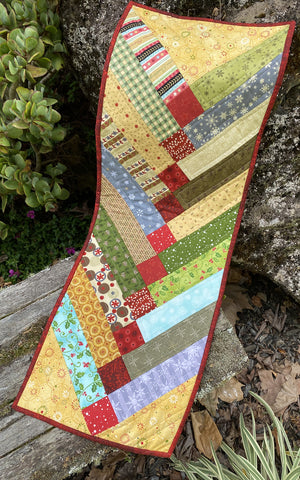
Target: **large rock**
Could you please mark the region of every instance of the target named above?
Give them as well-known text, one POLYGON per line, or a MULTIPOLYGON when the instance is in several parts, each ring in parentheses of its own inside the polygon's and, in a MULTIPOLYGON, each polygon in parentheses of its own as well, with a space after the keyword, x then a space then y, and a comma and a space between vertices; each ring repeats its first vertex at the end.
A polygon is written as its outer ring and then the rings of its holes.
MULTIPOLYGON (((299 189, 299 161, 300 155, 299 142, 299 120, 300 112, 299 99, 300 93, 299 84, 300 31, 296 30, 283 85, 263 136, 241 226, 232 260, 244 267, 267 276, 286 289, 291 295, 300 301, 300 289, 299 246, 297 242, 299 235, 299 204, 297 200, 299 189)), ((70 56, 73 68, 90 103, 92 113, 96 112, 101 75, 109 44, 118 21, 128 2, 127 0, 62 0, 60 8, 64 37, 70 56)), ((138 2, 173 13, 219 19, 236 22, 257 23, 279 22, 291 20, 300 21, 300 3, 296 0, 266 0, 262 1, 236 0, 223 1, 220 10, 220 2, 216 0, 165 0, 157 1, 151 0, 138 2)))

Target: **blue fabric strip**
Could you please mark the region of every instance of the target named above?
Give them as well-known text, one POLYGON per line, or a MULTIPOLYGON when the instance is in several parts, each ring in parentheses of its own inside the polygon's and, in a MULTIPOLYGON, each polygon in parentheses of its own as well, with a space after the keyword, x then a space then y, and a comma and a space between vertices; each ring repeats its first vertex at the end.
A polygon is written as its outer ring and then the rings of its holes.
POLYGON ((164 225, 166 225, 162 217, 143 190, 125 169, 113 156, 106 148, 102 146, 102 173, 121 195, 137 220, 146 235, 148 235, 164 225))
MULTIPOLYGON (((134 414, 156 400, 163 395, 174 389, 194 376, 198 373, 202 359, 207 339, 207 336, 203 338, 179 353, 140 376, 124 386, 108 395, 117 417, 120 422, 134 414)), ((172 403, 172 397, 175 405, 177 398, 177 394, 175 393, 169 398, 172 403)))
POLYGON ((73 384, 76 395, 82 409, 92 404, 106 396, 106 394, 91 353, 77 316, 68 294, 65 294, 51 325, 62 352, 63 357, 69 371, 71 380, 73 384))
POLYGON ((187 125, 183 129, 195 147, 197 149, 220 133, 234 122, 259 105, 270 96, 274 88, 278 75, 281 62, 282 53, 274 58, 271 62, 260 70, 252 77, 230 94, 217 103, 187 125))
POLYGON ((188 290, 177 296, 158 308, 137 319, 137 323, 144 339, 147 342, 166 331, 188 317, 210 304, 216 301, 218 297, 223 274, 223 269, 217 273, 206 279, 188 290))

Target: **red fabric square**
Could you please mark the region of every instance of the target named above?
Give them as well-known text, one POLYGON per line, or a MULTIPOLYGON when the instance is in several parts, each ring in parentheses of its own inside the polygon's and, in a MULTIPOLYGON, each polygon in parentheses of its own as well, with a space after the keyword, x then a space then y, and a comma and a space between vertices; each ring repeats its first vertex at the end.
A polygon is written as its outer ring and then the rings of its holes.
POLYGON ((97 369, 99 374, 107 395, 120 388, 131 381, 129 374, 122 358, 123 357, 118 357, 109 363, 97 369))
POLYGON ((163 264, 158 256, 155 256, 137 265, 137 269, 138 269, 146 285, 148 285, 158 280, 167 275, 167 272, 163 264))
POLYGON ((129 304, 128 305, 131 311, 131 314, 134 319, 137 319, 156 308, 156 305, 147 287, 144 288, 134 293, 126 298, 125 304, 129 304))
POLYGON ((191 141, 183 130, 179 130, 166 139, 160 143, 167 151, 169 154, 176 162, 181 160, 187 156, 195 151, 195 147, 191 141))
POLYGON ((165 197, 156 203, 155 202, 155 206, 158 210, 163 218, 165 222, 168 222, 177 216, 184 212, 184 208, 181 205, 178 200, 173 194, 169 194, 169 195, 165 197))
POLYGON ((190 88, 191 87, 186 87, 180 94, 173 97, 167 104, 168 108, 180 126, 182 128, 189 123, 195 118, 202 114, 204 111, 201 105, 190 88))
POLYGON ((128 353, 133 350, 144 344, 145 342, 138 326, 135 321, 130 324, 114 332, 113 333, 115 339, 117 343, 121 355, 128 353))
POLYGON ((172 164, 174 165, 169 166, 164 170, 160 173, 159 172, 158 176, 168 187, 171 192, 173 192, 179 188, 180 187, 189 182, 188 178, 176 163, 172 164))
POLYGON ((96 435, 107 429, 116 425, 119 423, 118 419, 115 413, 110 401, 108 397, 104 397, 93 404, 83 409, 82 412, 89 430, 92 435, 96 435))
POLYGON ((167 248, 176 242, 176 239, 167 225, 164 225, 158 229, 147 236, 147 237, 149 241, 156 253, 159 253, 167 248))

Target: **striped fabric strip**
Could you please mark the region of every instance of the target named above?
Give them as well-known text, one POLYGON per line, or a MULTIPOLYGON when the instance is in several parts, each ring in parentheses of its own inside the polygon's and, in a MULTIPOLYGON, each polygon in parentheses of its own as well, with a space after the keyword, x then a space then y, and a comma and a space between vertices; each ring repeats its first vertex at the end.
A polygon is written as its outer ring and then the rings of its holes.
POLYGON ((110 66, 112 70, 138 112, 159 141, 162 141, 169 136, 176 132, 180 127, 162 100, 148 76, 145 72, 121 34, 119 33, 111 59, 110 66))
POLYGON ((104 111, 102 118, 101 127, 101 138, 103 146, 107 149, 128 172, 133 178, 143 189, 148 196, 152 201, 156 200, 157 201, 170 193, 168 188, 155 173, 151 167, 144 158, 127 139, 123 133, 118 128, 111 117, 104 111))
POLYGON ((133 8, 127 18, 126 29, 122 32, 124 39, 130 47, 143 69, 148 75, 156 90, 174 117, 182 127, 188 123, 203 112, 203 109, 171 57, 153 33, 136 15, 133 8))

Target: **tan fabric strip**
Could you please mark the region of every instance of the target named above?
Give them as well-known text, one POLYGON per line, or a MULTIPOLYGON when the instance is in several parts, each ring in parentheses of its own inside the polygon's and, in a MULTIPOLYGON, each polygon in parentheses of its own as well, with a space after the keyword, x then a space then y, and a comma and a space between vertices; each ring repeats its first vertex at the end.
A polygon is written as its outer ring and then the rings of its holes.
POLYGON ((215 137, 198 150, 177 163, 189 179, 193 179, 217 164, 234 152, 243 145, 245 145, 252 137, 258 133, 264 116, 268 106, 270 99, 268 99, 227 128, 220 134, 215 137))
POLYGON ((225 159, 212 169, 210 169, 178 189, 173 193, 185 210, 189 208, 240 174, 248 168, 252 157, 256 140, 255 136, 248 142, 231 155, 225 159))
POLYGON ((241 199, 248 171, 247 170, 238 176, 218 189, 214 192, 178 216, 167 223, 170 229, 177 241, 185 237, 207 224, 226 211, 241 201, 241 199))
POLYGON ((156 253, 149 242, 138 222, 135 218, 128 206, 122 197, 107 179, 102 175, 101 182, 101 202, 109 215, 112 219, 130 253, 135 263, 138 264, 151 258, 156 255, 156 253))

